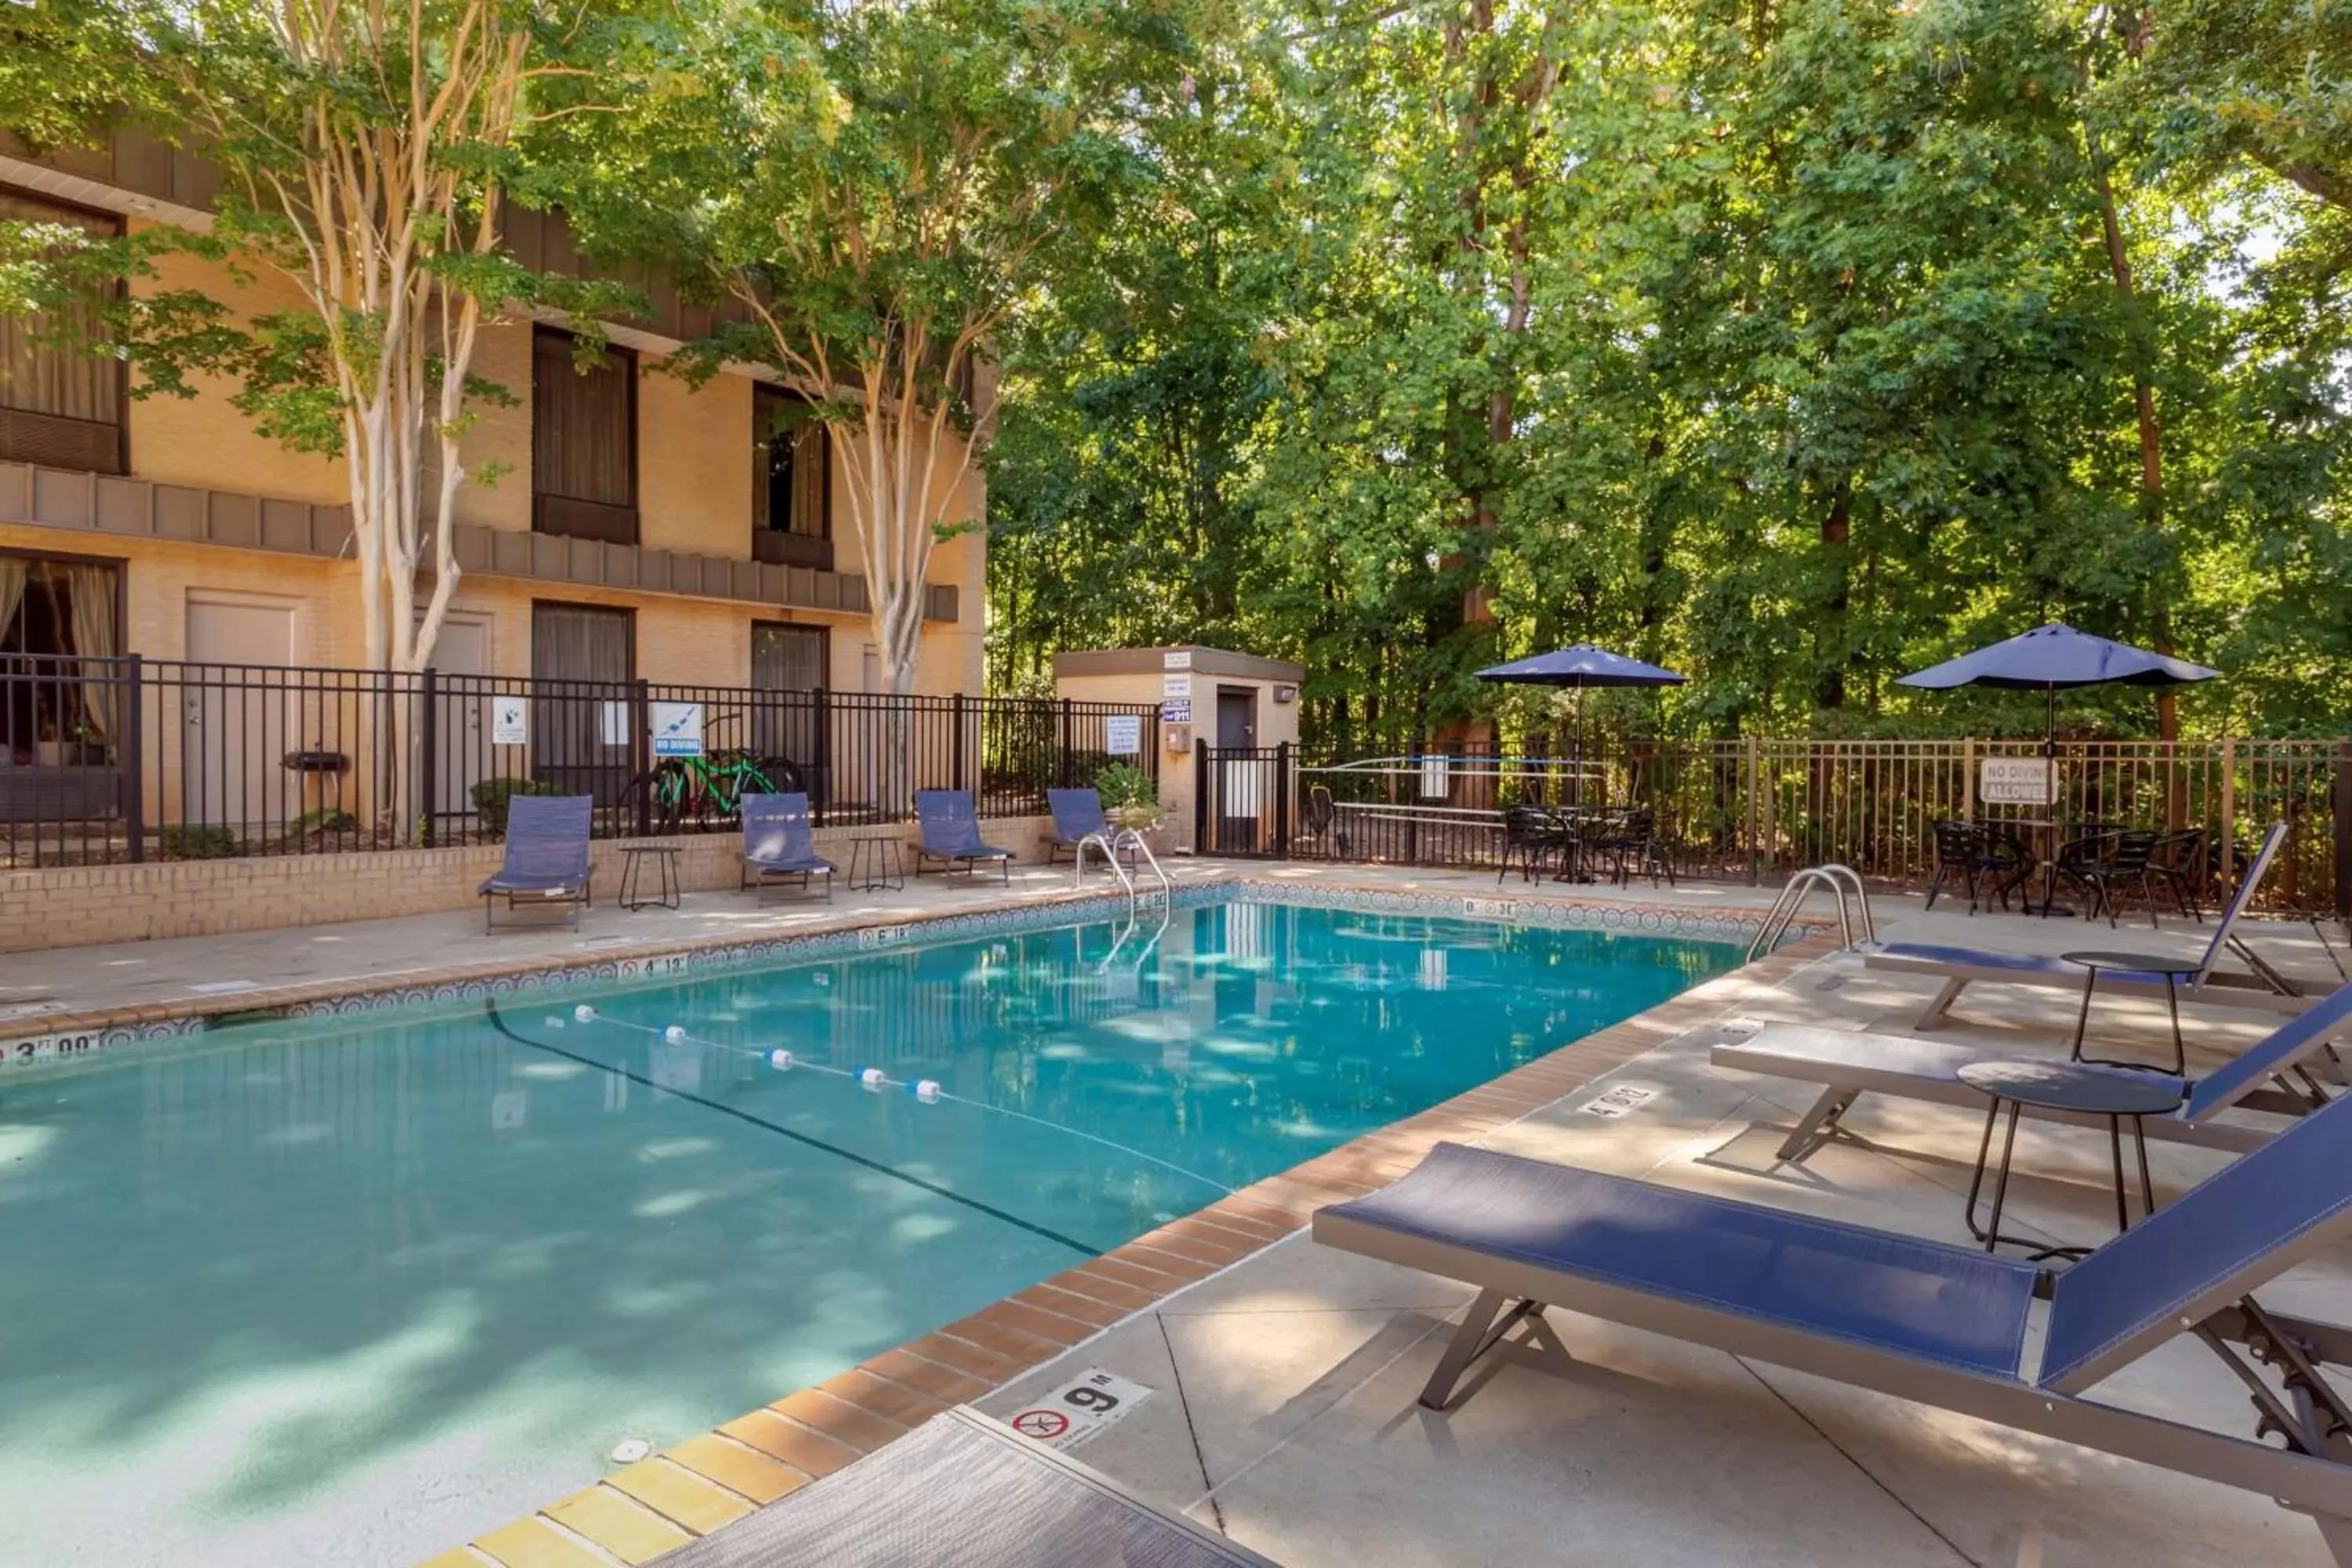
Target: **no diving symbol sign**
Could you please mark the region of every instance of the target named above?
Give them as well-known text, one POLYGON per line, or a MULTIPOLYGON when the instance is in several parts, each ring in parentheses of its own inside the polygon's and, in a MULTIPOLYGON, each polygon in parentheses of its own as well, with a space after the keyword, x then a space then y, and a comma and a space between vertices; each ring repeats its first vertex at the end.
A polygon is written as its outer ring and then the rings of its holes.
POLYGON ((1058 1449, 1070 1448, 1096 1435, 1150 1395, 1150 1388, 1099 1368, 1091 1369, 1039 1398, 1034 1405, 1013 1415, 1007 1423, 1019 1435, 1058 1449))
POLYGON ((1050 1442, 1066 1435, 1071 1425, 1070 1418, 1057 1411, 1047 1409, 1034 1409, 1023 1412, 1013 1417, 1011 1424, 1015 1431, 1033 1439, 1050 1442))

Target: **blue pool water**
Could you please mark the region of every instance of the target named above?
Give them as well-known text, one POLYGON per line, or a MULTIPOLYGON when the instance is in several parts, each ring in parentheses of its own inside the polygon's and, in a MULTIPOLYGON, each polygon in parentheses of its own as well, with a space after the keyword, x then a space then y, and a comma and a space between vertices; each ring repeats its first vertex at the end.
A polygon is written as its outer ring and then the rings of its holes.
POLYGON ((520 993, 488 1005, 255 1026, 0 1082, 0 1511, 26 1563, 131 1564, 410 1562, 593 1481, 622 1438, 672 1443, 988 1303, 1188 1211, 1649 1006, 1738 962, 1730 945, 1267 905, 1180 908, 1157 941, 1096 923, 603 991, 520 993), (937 1081, 950 1098, 929 1104, 819 1071, 768 1065, 780 1046, 806 1062, 937 1081))

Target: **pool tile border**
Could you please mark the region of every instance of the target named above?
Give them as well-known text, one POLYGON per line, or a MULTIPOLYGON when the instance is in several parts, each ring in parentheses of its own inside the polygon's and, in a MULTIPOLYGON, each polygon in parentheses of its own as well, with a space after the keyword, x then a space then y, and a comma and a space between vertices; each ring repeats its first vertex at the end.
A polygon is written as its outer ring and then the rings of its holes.
MULTIPOLYGON (((949 1406, 982 1397, 1173 1296, 1297 1233, 1320 1206, 1362 1195, 1404 1174, 1440 1141, 1473 1141, 1551 1104, 1668 1040, 1717 1018, 1758 988, 1772 988, 1841 946, 1832 932, 1809 928, 1801 939, 1409 1118, 1372 1131, 869 1360, 824 1383, 785 1396, 644 1462, 674 1466, 750 1511, 877 1450, 949 1406)), ((623 1481, 638 1465, 426 1564, 536 1568, 541 1563, 635 1564, 636 1523, 608 1531, 580 1500, 606 1489, 693 1537, 713 1532, 686 1516, 694 1510, 623 1481), (548 1533, 593 1554, 561 1558, 536 1556, 548 1533), (526 1525, 541 1533, 509 1536, 526 1525)), ((1413 912, 1458 912, 1463 897, 1392 893, 1413 912)), ((1250 882, 1288 902, 1318 902, 1284 885, 1250 882)), ((1678 910, 1693 920, 1723 920, 1719 911, 1678 910)))
MULTIPOLYGON (((898 945, 1008 932, 1054 925, 1093 912, 1108 919, 1125 906, 1118 893, 1071 888, 979 909, 929 912, 880 910, 846 912, 823 930, 772 938, 653 940, 573 959, 499 959, 436 970, 421 980, 415 971, 373 978, 346 978, 113 1009, 40 1016, 40 1033, 0 1037, 0 1082, 12 1068, 45 1065, 104 1051, 202 1034, 229 1020, 358 1015, 387 1008, 475 1000, 553 987, 635 983, 709 970, 864 952, 898 945)), ((1486 896, 1395 889, 1365 879, 1297 884, 1255 872, 1223 871, 1177 886, 1171 902, 1178 909, 1234 897, 1251 903, 1278 903, 1708 940, 1735 940, 1754 933, 1763 918, 1759 911, 1599 903, 1567 895, 1486 896)))

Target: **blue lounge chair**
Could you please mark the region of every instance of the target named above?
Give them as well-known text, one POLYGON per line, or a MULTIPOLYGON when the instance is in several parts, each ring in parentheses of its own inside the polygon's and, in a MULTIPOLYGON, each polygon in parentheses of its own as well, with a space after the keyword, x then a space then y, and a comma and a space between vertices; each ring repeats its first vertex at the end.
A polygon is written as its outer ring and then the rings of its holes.
POLYGON ((1048 789, 1046 793, 1054 825, 1054 838, 1049 849, 1049 864, 1066 850, 1075 852, 1080 842, 1091 835, 1102 835, 1108 839, 1110 830, 1098 791, 1092 788, 1048 789))
MULTIPOLYGON (((2218 924, 2193 975, 2179 986, 2176 999, 2291 1014, 2304 1011, 2313 1000, 2304 988, 2282 975, 2237 937, 2234 928, 2260 886, 2288 831, 2285 822, 2272 826, 2218 924), (2231 951, 2247 963, 2250 973, 2222 971, 2217 966, 2231 951)), ((1927 974, 1942 978, 1946 984, 1913 1026, 1922 1032, 1937 1026, 1968 985, 1974 983, 2005 983, 2079 990, 2084 984, 2085 970, 2052 953, 2017 954, 1929 944, 1889 943, 1865 954, 1864 963, 1870 969, 1927 974)), ((2110 994, 2173 998, 2170 981, 2161 973, 2103 970, 2097 977, 2100 989, 2110 994)))
POLYGON ((554 796, 517 795, 509 799, 502 866, 478 889, 485 902, 486 931, 496 929, 494 899, 505 896, 510 914, 520 900, 536 906, 562 902, 571 905, 571 924, 577 930, 581 910, 591 906, 591 840, 593 802, 592 795, 554 796))
POLYGON ((2352 1237, 2352 1100, 2339 1098, 2061 1272, 1983 1252, 1460 1145, 1442 1144, 1398 1184, 1315 1215, 1316 1241, 1471 1284, 1480 1291, 1420 1397, 1424 1407, 1444 1410, 1471 1363, 1549 1304, 2267 1495, 2313 1518, 2338 1565, 2352 1568, 2352 1409, 2324 1376, 2325 1365, 2352 1365, 2352 1330, 2286 1318, 2258 1304, 2252 1294, 2304 1258, 2352 1237), (2251 1394, 2260 1419, 2252 1439, 2091 1397, 2102 1381, 2181 1334, 2218 1354, 2251 1394), (2029 1365, 2029 1319, 2039 1291, 2050 1296, 2040 1357, 2029 1365))
POLYGON ((741 796, 740 810, 743 837, 740 888, 757 888, 759 904, 765 906, 772 880, 797 874, 803 893, 810 890, 813 875, 823 874, 826 879, 824 897, 830 902, 835 867, 817 854, 813 842, 809 805, 805 793, 752 794, 741 796))
MULTIPOLYGON (((1716 1045, 1710 1058, 1717 1066, 1823 1086, 1823 1093, 1782 1144, 1778 1158, 1800 1163, 1842 1132, 1842 1118, 1860 1096, 1869 1092, 1982 1111, 1986 1096, 1959 1079, 1959 1070, 1976 1062, 2014 1059, 2015 1050, 1981 1050, 1894 1036, 1772 1023, 1750 1039, 1716 1045)), ((2170 1115, 2144 1118, 2137 1124, 2147 1137, 2243 1153, 2273 1136, 2266 1127, 2216 1119, 2232 1108, 2299 1117, 2328 1104, 2345 1088, 2346 1068, 2331 1042, 2352 1029, 2352 984, 2344 985, 2274 1029, 2271 1035, 2212 1075, 2189 1084, 2181 1109, 2170 1115)), ((2027 1107, 2026 1115, 2103 1127, 2105 1119, 2027 1107)))
POLYGON ((940 861, 944 870, 961 862, 968 872, 983 860, 1002 863, 1004 879, 1009 886, 1009 868, 1013 858, 1013 852, 986 844, 981 837, 972 795, 963 791, 917 790, 915 797, 920 838, 916 858, 916 872, 920 875, 928 859, 940 861))

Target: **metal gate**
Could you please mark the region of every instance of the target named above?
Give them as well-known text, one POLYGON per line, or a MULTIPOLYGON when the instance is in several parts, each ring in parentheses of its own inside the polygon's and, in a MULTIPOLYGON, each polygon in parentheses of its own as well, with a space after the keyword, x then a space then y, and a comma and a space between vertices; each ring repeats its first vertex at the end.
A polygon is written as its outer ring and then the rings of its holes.
POLYGON ((1295 758, 1292 745, 1286 743, 1273 747, 1201 747, 1198 755, 1198 787, 1195 793, 1195 844, 1199 854, 1283 858, 1289 854, 1295 795, 1295 758))

